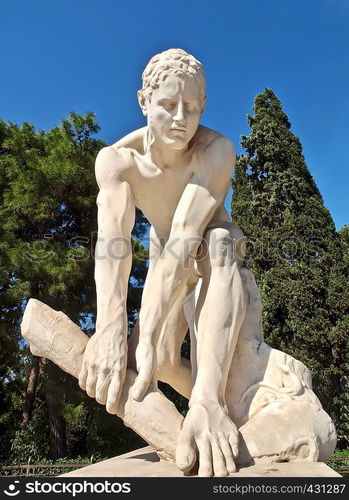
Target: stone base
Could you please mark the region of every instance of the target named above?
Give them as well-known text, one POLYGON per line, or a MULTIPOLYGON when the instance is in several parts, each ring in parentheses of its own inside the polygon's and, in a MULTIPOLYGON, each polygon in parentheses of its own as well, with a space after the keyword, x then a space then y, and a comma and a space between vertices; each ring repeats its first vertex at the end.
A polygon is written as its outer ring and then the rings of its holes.
MULTIPOLYGON (((62 477, 184 477, 183 473, 177 469, 174 463, 160 460, 157 454, 149 446, 88 466, 84 467, 62 475, 62 477)), ((284 462, 282 463, 259 463, 255 465, 242 468, 236 473, 231 475, 231 477, 342 477, 323 462, 284 462)))

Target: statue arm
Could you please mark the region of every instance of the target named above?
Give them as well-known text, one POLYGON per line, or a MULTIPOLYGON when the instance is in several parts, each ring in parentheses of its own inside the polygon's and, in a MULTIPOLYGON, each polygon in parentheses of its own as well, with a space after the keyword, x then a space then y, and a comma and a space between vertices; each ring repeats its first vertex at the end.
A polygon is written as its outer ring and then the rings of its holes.
POLYGON ((120 180, 120 175, 123 165, 123 157, 111 147, 102 149, 96 160, 96 177, 100 189, 97 200, 98 210, 98 236, 95 254, 95 275, 97 298, 97 309, 96 332, 91 338, 86 349, 79 379, 80 386, 87 391, 88 395, 96 398, 99 403, 107 405, 107 412, 116 413, 117 404, 121 393, 126 371, 127 359, 127 322, 126 303, 129 277, 132 261, 131 234, 135 218, 135 209, 131 190, 129 184, 120 180))
POLYGON ((203 151, 199 155, 202 159, 197 172, 185 189, 177 207, 173 220, 170 235, 159 260, 151 275, 147 286, 151 293, 150 299, 143 302, 139 320, 140 326, 140 341, 136 352, 137 366, 139 373, 133 391, 133 397, 139 400, 143 398, 156 371, 156 348, 161 328, 173 305, 183 292, 193 267, 196 254, 207 226, 217 210, 224 202, 230 183, 230 176, 234 165, 235 153, 231 142, 223 137, 219 137, 203 151))

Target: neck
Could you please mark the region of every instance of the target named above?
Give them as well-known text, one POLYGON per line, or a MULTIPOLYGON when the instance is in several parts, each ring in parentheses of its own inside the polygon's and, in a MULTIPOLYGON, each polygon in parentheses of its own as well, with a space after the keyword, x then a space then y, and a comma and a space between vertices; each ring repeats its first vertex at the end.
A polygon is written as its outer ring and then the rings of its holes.
POLYGON ((173 165, 178 165, 178 163, 183 161, 186 156, 188 149, 188 145, 184 148, 180 150, 173 150, 163 143, 163 141, 155 136, 151 130, 147 126, 147 131, 144 137, 144 151, 146 156, 159 168, 170 167, 173 165))

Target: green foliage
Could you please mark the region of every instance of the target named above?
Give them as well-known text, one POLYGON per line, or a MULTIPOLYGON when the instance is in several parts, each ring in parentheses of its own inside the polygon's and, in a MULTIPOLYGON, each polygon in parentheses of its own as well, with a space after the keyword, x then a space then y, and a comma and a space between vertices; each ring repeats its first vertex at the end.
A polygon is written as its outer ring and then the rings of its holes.
MULTIPOLYGON (((344 266, 345 245, 336 231, 331 216, 307 167, 303 155, 300 141, 290 130, 291 125, 276 96, 269 88, 255 98, 254 107, 254 116, 247 116, 251 131, 250 136, 242 136, 241 145, 247 152, 238 157, 233 184, 232 215, 234 221, 243 231, 247 239, 247 264, 254 274, 261 290, 263 305, 263 323, 266 340, 273 346, 289 353, 304 362, 312 371, 314 387, 327 411, 335 420, 341 446, 346 446, 349 432, 344 416, 346 411, 343 399, 347 382, 348 344, 348 265, 344 266)), ((348 235, 345 229, 342 240, 348 242, 348 235)))
POLYGON ((47 409, 45 403, 42 399, 37 398, 35 411, 31 420, 25 429, 17 430, 16 431, 11 443, 11 450, 10 454, 11 460, 11 464, 26 464, 30 458, 30 462, 37 462, 47 457, 48 453, 48 435, 49 431, 48 426, 48 420, 47 409))
POLYGON ((16 432, 15 422, 20 420, 22 405, 23 407, 25 388, 15 376, 15 380, 5 380, 0 387, 0 406, 1 410, 0 417, 0 459, 6 456, 8 456, 11 445, 11 443, 15 437, 16 432))
MULTIPOLYGON (((100 429, 94 420, 97 416, 89 406, 98 404, 83 395, 76 382, 56 368, 48 366, 47 378, 39 386, 32 420, 26 429, 18 430, 26 389, 28 368, 31 363, 31 357, 20 334, 20 323, 27 300, 31 297, 42 301, 57 310, 62 310, 88 334, 94 331, 96 304, 94 276, 94 251, 97 229, 96 203, 97 187, 94 174, 95 155, 105 144, 94 137, 99 128, 93 113, 82 115, 70 113, 67 119, 47 132, 35 130, 33 125, 25 123, 21 126, 0 120, 0 400, 1 406, 0 429, 0 458, 11 456, 16 460, 29 455, 41 459, 47 457, 47 413, 43 416, 40 402, 45 402, 45 390, 55 394, 54 410, 65 419, 69 445, 68 452, 73 456, 79 454, 79 445, 87 453, 111 448, 105 439, 101 445, 97 439, 100 429)), ((137 239, 142 237, 147 229, 147 221, 138 211, 133 235, 134 256, 129 289, 128 312, 131 326, 135 320, 146 273, 145 259, 148 252, 137 239)), ((120 436, 126 435, 130 431, 119 428, 120 436)))

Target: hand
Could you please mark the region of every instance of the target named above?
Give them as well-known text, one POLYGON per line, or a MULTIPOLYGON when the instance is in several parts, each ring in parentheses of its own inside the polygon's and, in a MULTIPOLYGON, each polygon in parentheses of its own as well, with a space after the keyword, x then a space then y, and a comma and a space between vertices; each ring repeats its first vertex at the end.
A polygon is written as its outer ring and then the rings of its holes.
POLYGON ((199 458, 199 476, 207 476, 209 477, 213 475, 221 477, 226 476, 236 471, 235 461, 238 455, 239 432, 234 424, 224 410, 219 404, 212 401, 200 401, 193 404, 189 410, 182 427, 177 444, 176 457, 177 468, 187 473, 189 473, 199 458))
POLYGON ((144 397, 151 386, 156 386, 156 382, 155 375, 157 366, 156 355, 156 349, 149 343, 145 342, 140 338, 136 351, 136 358, 138 374, 131 390, 131 395, 135 401, 141 401, 144 397))
POLYGON ((107 411, 112 414, 116 414, 121 395, 126 372, 127 362, 127 339, 119 334, 105 333, 101 334, 95 333, 90 339, 86 347, 80 372, 79 380, 79 384, 82 389, 86 391, 89 396, 95 398, 99 404, 106 404, 107 411))

